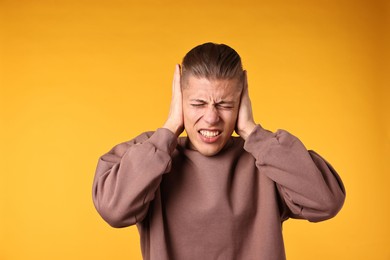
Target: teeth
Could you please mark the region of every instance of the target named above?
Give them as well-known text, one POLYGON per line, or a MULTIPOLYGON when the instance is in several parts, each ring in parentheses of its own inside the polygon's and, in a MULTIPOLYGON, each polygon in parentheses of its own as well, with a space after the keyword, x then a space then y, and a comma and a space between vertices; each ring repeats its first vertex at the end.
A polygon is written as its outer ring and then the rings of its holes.
POLYGON ((214 137, 218 135, 219 135, 219 131, 214 131, 200 130, 200 133, 204 136, 210 138, 210 137, 214 137))

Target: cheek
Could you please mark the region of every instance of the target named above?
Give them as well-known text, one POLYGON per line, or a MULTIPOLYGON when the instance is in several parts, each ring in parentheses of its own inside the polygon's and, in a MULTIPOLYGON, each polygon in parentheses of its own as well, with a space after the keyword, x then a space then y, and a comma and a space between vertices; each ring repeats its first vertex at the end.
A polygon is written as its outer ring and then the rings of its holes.
POLYGON ((199 117, 200 117, 200 112, 194 109, 188 108, 183 107, 183 112, 184 124, 190 127, 196 122, 197 122, 199 117))
POLYGON ((228 111, 225 113, 223 113, 224 122, 232 128, 233 127, 234 129, 237 120, 238 112, 239 111, 228 111))

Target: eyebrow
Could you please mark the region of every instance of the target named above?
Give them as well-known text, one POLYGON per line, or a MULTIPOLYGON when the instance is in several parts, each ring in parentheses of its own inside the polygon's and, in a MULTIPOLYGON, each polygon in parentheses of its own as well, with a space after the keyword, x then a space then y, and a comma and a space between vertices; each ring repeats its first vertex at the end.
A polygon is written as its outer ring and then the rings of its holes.
POLYGON ((231 105, 235 103, 234 101, 219 101, 221 102, 216 102, 216 104, 230 104, 231 105))
POLYGON ((193 102, 206 103, 206 101, 205 100, 197 99, 192 99, 189 101, 193 102))
MULTIPOLYGON (((222 104, 227 104, 232 105, 236 103, 233 101, 225 101, 223 100, 219 102, 214 103, 219 105, 222 104)), ((194 102, 203 103, 207 103, 207 101, 200 99, 192 99, 189 101, 194 102)))

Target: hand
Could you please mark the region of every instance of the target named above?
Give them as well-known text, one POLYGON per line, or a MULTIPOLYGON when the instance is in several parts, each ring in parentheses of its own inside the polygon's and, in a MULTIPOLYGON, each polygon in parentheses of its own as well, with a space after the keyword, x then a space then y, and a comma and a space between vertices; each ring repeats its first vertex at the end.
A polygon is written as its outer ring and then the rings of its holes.
POLYGON ((184 124, 182 104, 182 94, 180 80, 180 66, 178 63, 175 68, 174 76, 172 86, 172 95, 169 114, 167 119, 163 127, 168 129, 172 131, 176 136, 178 136, 183 132, 184 128, 184 124))
POLYGON ((249 135, 253 130, 256 126, 256 123, 254 122, 251 103, 249 96, 248 88, 247 73, 248 72, 244 71, 244 84, 243 89, 241 95, 240 105, 238 115, 235 132, 239 135, 245 140, 246 140, 249 135))

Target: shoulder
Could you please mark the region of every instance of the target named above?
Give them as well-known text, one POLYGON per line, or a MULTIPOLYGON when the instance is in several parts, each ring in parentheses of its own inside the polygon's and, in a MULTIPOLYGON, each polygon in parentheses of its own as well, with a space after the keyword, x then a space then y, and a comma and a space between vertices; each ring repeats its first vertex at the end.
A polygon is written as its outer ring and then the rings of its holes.
POLYGON ((126 143, 131 145, 132 144, 141 143, 149 139, 155 132, 156 131, 148 131, 144 132, 140 134, 134 138, 124 143, 126 143))
POLYGON ((129 147, 137 144, 140 143, 144 142, 150 138, 154 133, 154 131, 148 131, 140 134, 134 138, 130 140, 119 143, 113 147, 111 149, 105 156, 112 154, 118 155, 118 156, 122 157, 124 153, 128 150, 129 147))

